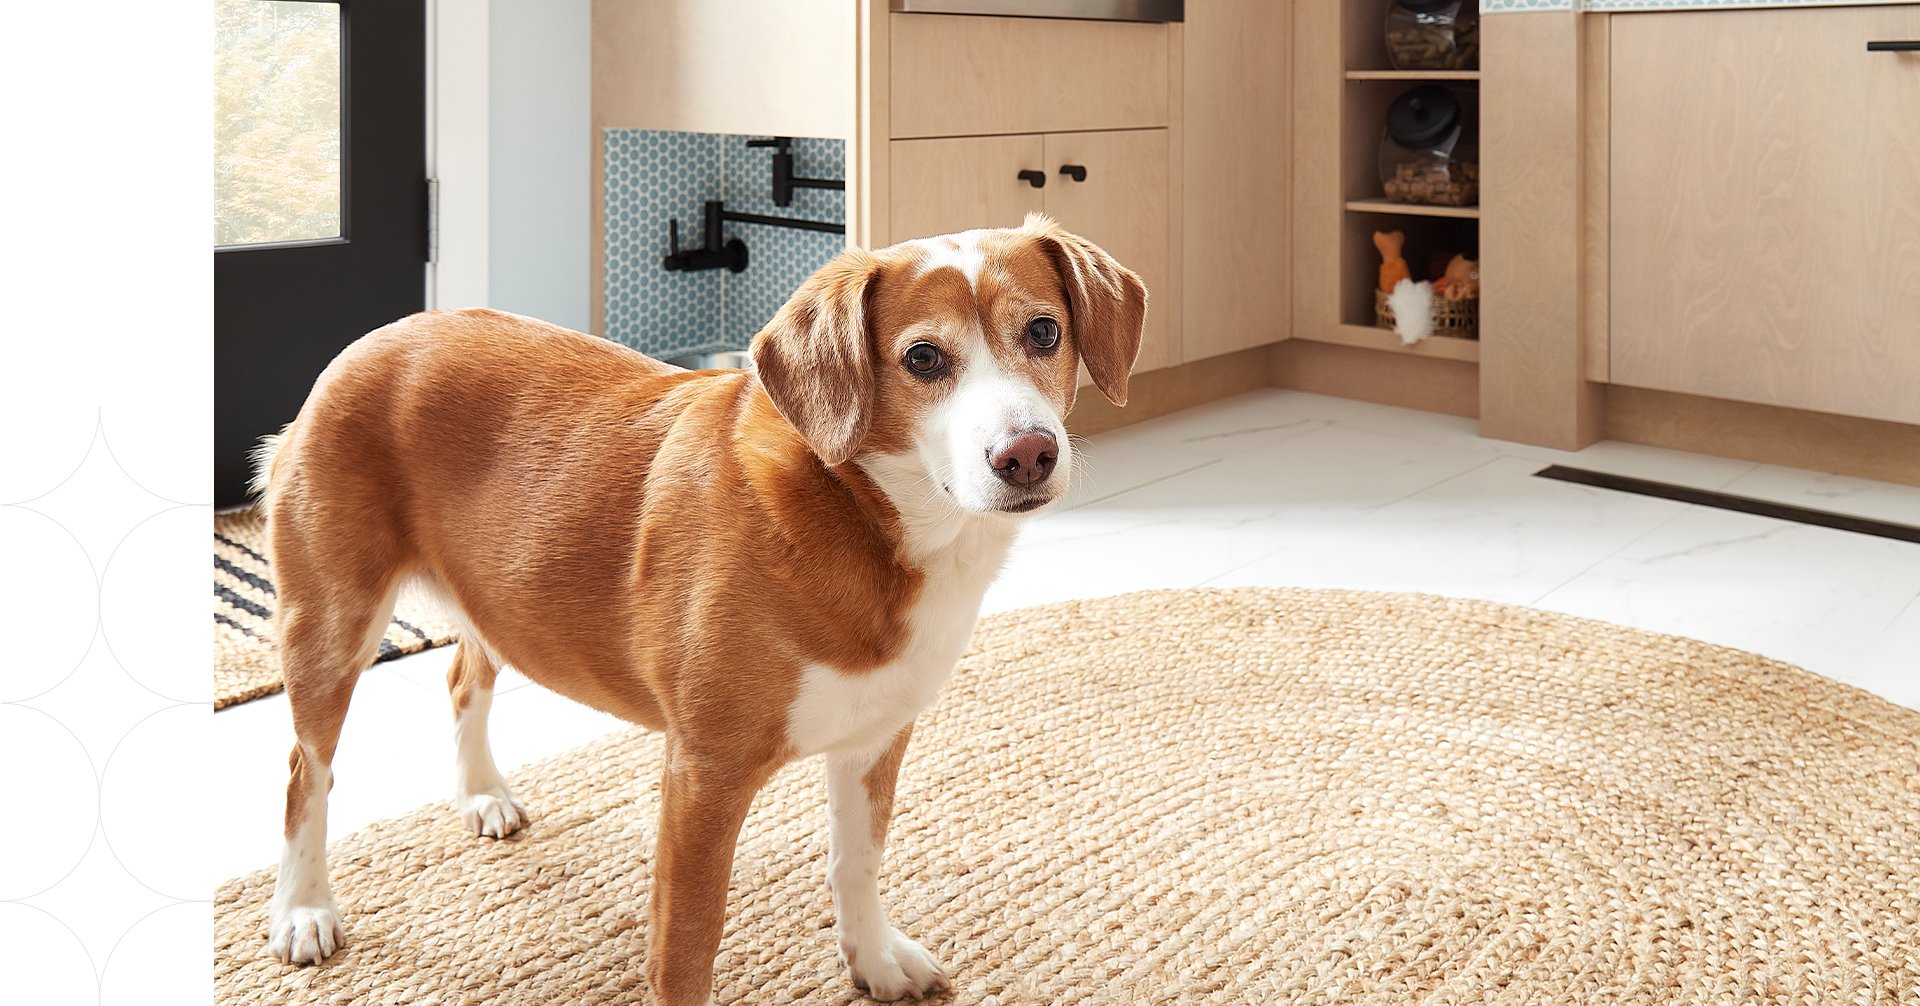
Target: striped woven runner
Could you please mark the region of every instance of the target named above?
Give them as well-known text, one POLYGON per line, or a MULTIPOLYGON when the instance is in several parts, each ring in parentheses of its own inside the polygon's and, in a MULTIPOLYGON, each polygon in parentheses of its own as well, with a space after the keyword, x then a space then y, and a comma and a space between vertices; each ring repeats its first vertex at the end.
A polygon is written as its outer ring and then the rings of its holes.
MULTIPOLYGON (((217 709, 281 691, 284 687, 269 618, 277 601, 265 541, 263 517, 253 509, 214 515, 214 702, 217 709)), ((396 613, 382 641, 377 662, 454 642, 454 625, 430 610, 401 610, 396 613)))

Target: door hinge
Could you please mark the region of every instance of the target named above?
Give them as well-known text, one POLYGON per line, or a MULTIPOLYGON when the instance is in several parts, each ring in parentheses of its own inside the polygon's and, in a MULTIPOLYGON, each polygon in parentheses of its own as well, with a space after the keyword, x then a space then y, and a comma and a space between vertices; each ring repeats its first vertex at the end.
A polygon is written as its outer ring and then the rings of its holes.
POLYGON ((426 263, 437 263, 438 253, 439 207, 438 202, 438 178, 428 178, 426 184, 426 263))

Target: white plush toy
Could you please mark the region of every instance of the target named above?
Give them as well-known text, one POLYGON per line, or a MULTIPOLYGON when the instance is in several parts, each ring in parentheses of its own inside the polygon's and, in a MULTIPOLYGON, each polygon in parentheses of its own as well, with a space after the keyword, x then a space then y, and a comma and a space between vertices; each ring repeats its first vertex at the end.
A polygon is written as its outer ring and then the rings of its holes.
POLYGON ((1408 279, 1399 279, 1389 294, 1387 302, 1394 318, 1394 329, 1406 346, 1431 336, 1433 329, 1433 284, 1425 281, 1417 282, 1408 279))

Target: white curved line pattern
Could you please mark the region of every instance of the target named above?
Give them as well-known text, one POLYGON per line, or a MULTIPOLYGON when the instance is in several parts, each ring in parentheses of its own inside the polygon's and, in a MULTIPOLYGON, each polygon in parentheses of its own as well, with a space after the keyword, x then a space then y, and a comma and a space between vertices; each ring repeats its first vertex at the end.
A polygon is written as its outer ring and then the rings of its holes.
MULTIPOLYGON (((33 494, 10 502, 0 498, 0 506, 43 516, 79 545, 92 587, 92 598, 83 593, 59 599, 80 607, 91 604, 95 614, 82 658, 53 685, 22 699, 0 700, 0 706, 29 709, 55 722, 80 746, 92 779, 92 792, 28 808, 34 815, 14 823, 19 861, 41 867, 49 851, 34 846, 34 821, 62 817, 76 829, 88 829, 85 851, 51 884, 21 896, 0 898, 0 903, 30 908, 55 920, 80 949, 88 966, 82 976, 50 973, 55 960, 35 960, 28 967, 64 986, 60 992, 37 995, 69 1002, 156 998, 157 987, 184 975, 153 975, 144 969, 121 976, 108 965, 131 946, 140 946, 139 962, 174 956, 193 959, 206 936, 201 912, 171 912, 172 918, 153 918, 183 904, 205 904, 210 915, 213 898, 185 898, 170 895, 132 872, 114 846, 147 842, 162 855, 198 860, 212 844, 199 841, 202 828, 211 831, 211 814, 203 814, 195 803, 204 784, 203 749, 167 734, 164 763, 156 766, 180 793, 166 793, 180 812, 168 820, 145 822, 131 833, 109 836, 105 781, 114 756, 134 732, 174 708, 204 707, 210 736, 213 703, 166 696, 132 674, 111 651, 102 592, 111 559, 131 534, 158 516, 192 506, 212 510, 212 503, 187 503, 158 494, 134 478, 109 441, 106 415, 97 406, 92 413, 92 436, 71 468, 57 460, 49 469, 66 471, 52 486, 22 486, 33 494), (72 491, 55 497, 90 465, 97 465, 109 460, 125 482, 156 502, 156 509, 118 529, 107 557, 95 554, 69 522, 94 519, 107 511, 94 511, 72 491), (99 746, 107 740, 103 730, 76 730, 83 722, 62 719, 88 715, 95 695, 139 695, 114 682, 102 682, 106 660, 94 659, 95 643, 104 643, 113 668, 153 698, 151 705, 124 730, 103 759, 85 745, 89 734, 99 746), (143 891, 149 894, 131 904, 116 904, 143 891), (138 941, 128 941, 135 927, 141 927, 138 941), (122 873, 133 883, 123 883, 110 872, 122 873), (84 921, 74 906, 87 906, 84 921), (104 852, 109 859, 89 862, 104 852), (112 882, 100 888, 102 876, 112 882)), ((113 421, 142 423, 140 451, 156 450, 156 457, 139 457, 147 470, 203 468, 212 407, 144 407, 113 416, 113 421)), ((0 412, 6 436, 16 443, 45 443, 48 424, 72 415, 51 409, 15 407, 0 412)), ((57 756, 51 751, 25 751, 26 763, 13 766, 17 772, 35 772, 35 761, 57 756)), ((27 639, 50 632, 46 626, 13 623, 16 638, 27 639)), ((12 568, 16 584, 40 584, 32 568, 12 568)), ((139 584, 143 592, 184 588, 184 569, 179 584, 139 584)), ((113 475, 96 469, 81 486, 96 486, 113 475)), ((17 541, 0 538, 0 549, 18 556, 17 541)), ((126 724, 127 707, 121 702, 112 724, 126 724)), ((178 655, 181 661, 205 659, 196 651, 178 655)), ((39 534, 14 527, 7 534, 39 534)), ((58 942, 58 932, 45 938, 58 942)), ((77 638, 55 643, 80 643, 77 638)))

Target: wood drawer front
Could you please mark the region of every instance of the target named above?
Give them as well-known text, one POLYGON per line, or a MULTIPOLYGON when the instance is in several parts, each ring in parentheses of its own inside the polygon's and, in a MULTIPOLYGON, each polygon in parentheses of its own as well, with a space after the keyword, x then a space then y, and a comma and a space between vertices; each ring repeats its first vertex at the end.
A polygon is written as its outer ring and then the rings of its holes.
POLYGON ((1019 226, 1028 212, 1043 211, 1045 189, 1035 188, 1017 176, 1021 170, 1046 170, 1042 135, 1015 135, 893 141, 890 146, 889 243, 978 228, 1019 226))
POLYGON ((890 120, 892 137, 931 137, 1167 126, 1169 122, 1168 71, 1168 25, 1007 17, 892 14, 890 18, 890 120))
POLYGON ((1611 122, 1610 379, 1617 384, 1920 424, 1920 205, 1920 56, 1865 50, 1868 40, 1920 39, 1920 5, 1616 14, 1611 21, 1611 122))

